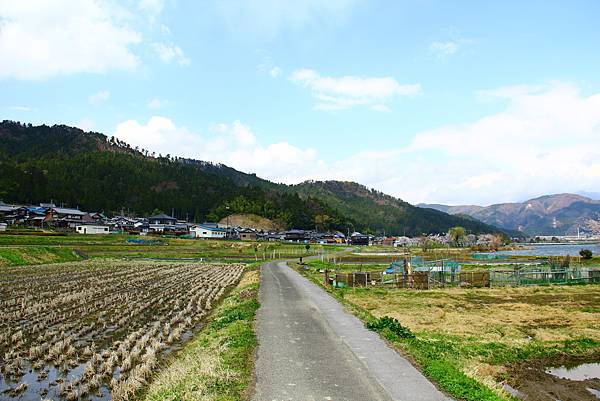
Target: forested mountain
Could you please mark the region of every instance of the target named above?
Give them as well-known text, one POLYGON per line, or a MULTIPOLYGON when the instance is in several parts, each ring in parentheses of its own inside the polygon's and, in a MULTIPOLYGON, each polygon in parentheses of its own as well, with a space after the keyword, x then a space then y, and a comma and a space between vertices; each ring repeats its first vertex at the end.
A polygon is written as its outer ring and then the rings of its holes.
POLYGON ((572 194, 558 194, 539 197, 520 203, 509 203, 497 204, 485 207, 479 206, 462 206, 428 205, 422 204, 418 206, 443 210, 451 214, 466 214, 486 223, 507 229, 518 230, 532 236, 539 235, 575 235, 579 233, 600 234, 600 202, 583 196, 572 194))
POLYGON ((400 200, 354 183, 329 181, 325 182, 308 182, 293 186, 276 184, 226 166, 167 155, 156 155, 101 134, 88 132, 62 125, 48 126, 32 126, 4 120, 0 125, 0 199, 6 202, 25 203, 55 202, 92 211, 104 211, 110 214, 125 210, 140 215, 146 215, 159 210, 196 221, 217 220, 231 213, 251 213, 276 220, 288 227, 339 229, 345 231, 350 228, 361 231, 416 235, 423 233, 444 232, 450 227, 460 225, 475 233, 499 231, 495 228, 479 222, 431 210, 420 209, 400 200))
POLYGON ((474 219, 466 219, 458 216, 454 216, 435 210, 418 208, 402 200, 353 182, 329 181, 308 181, 289 187, 292 191, 300 194, 303 199, 313 197, 323 201, 354 221, 360 221, 363 226, 401 235, 418 235, 423 233, 444 232, 449 228, 455 226, 464 226, 468 231, 477 233, 494 231, 495 229, 474 219))
POLYGON ((87 210, 102 211, 112 214, 124 210, 141 215, 151 214, 157 209, 194 221, 217 220, 229 213, 253 213, 282 222, 286 226, 313 227, 316 215, 331 215, 335 221, 343 220, 336 211, 316 199, 300 199, 298 195, 279 190, 272 183, 222 165, 172 157, 151 155, 144 151, 98 133, 85 133, 79 129, 63 126, 34 126, 5 121, 0 124, 0 198, 6 202, 40 203, 51 200, 87 210))

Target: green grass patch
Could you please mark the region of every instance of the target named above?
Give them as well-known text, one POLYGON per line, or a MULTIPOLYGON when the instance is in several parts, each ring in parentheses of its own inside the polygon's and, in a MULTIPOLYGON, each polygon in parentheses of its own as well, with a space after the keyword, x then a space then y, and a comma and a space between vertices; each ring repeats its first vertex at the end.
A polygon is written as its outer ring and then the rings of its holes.
POLYGON ((583 307, 579 309, 583 312, 590 313, 600 313, 600 307, 583 307))
POLYGON ((0 248, 0 266, 19 266, 52 263, 56 263, 74 261, 82 259, 80 255, 76 253, 74 249, 70 248, 54 247, 45 247, 41 246, 37 247, 18 246, 16 247, 6 247, 0 248))

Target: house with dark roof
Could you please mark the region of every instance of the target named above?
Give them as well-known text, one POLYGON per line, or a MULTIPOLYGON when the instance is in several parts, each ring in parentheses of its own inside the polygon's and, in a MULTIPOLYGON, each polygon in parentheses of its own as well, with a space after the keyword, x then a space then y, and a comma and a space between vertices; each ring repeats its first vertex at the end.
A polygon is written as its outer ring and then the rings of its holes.
POLYGON ((350 243, 353 245, 364 245, 368 246, 370 242, 370 239, 368 235, 365 235, 358 232, 354 232, 351 236, 350 239, 350 243))
POLYGON ((75 229, 76 225, 82 222, 84 217, 87 213, 82 211, 78 209, 59 207, 53 207, 47 208, 43 206, 39 206, 46 211, 46 216, 45 221, 51 221, 55 226, 59 227, 75 229))
POLYGON ((8 204, 0 201, 0 221, 3 221, 9 224, 14 224, 15 220, 17 216, 17 212, 20 207, 21 206, 8 204))
POLYGON ((284 236, 285 241, 294 242, 305 242, 309 241, 310 237, 308 233, 306 231, 297 229, 293 229, 285 232, 285 238, 284 236))
POLYGON ((175 225, 177 221, 177 219, 173 217, 163 213, 157 215, 149 217, 148 221, 150 225, 175 225))
POLYGON ((162 213, 148 218, 149 229, 153 231, 161 232, 168 231, 177 231, 177 219, 171 216, 162 213))

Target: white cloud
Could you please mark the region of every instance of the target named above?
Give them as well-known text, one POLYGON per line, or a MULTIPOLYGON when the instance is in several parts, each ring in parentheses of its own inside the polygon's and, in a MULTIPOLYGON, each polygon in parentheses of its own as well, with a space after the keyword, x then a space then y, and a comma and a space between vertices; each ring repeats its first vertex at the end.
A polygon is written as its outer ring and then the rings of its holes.
POLYGON ((351 178, 413 202, 486 203, 520 200, 533 196, 549 193, 589 190, 600 187, 600 93, 585 97, 571 84, 553 83, 542 87, 532 86, 526 91, 523 86, 506 87, 487 92, 498 94, 509 102, 504 110, 470 123, 446 126, 416 134, 409 146, 393 149, 383 152, 362 153, 342 162, 345 167, 343 178, 351 178))
POLYGON ((488 90, 481 90, 476 93, 478 100, 486 102, 493 101, 500 99, 514 99, 518 97, 543 93, 548 88, 543 85, 512 85, 488 90))
POLYGON ((269 70, 269 74, 274 78, 275 78, 279 77, 282 73, 282 69, 276 66, 269 70))
POLYGON ((166 100, 162 100, 158 98, 152 98, 148 103, 148 107, 151 109, 158 109, 162 108, 168 104, 168 101, 166 100))
POLYGON ((88 102, 93 105, 97 105, 108 100, 110 97, 110 92, 107 90, 103 90, 89 96, 88 98, 88 102))
POLYGON ((24 1, 0 0, 0 78, 14 78, 26 80, 44 79, 56 75, 78 73, 102 73, 112 70, 134 70, 140 62, 131 50, 132 46, 141 42, 141 35, 127 26, 124 17, 127 13, 113 3, 93 0, 34 0, 24 1))
POLYGON ((389 107, 383 104, 376 104, 372 106, 371 105, 371 109, 376 111, 383 112, 390 112, 391 110, 389 107))
POLYGON ((140 0, 138 3, 138 8, 143 11, 147 13, 150 17, 152 19, 158 16, 162 11, 164 7, 164 0, 140 0))
POLYGON ((321 24, 331 24, 345 18, 347 14, 359 0, 299 0, 291 1, 269 0, 224 0, 217 3, 217 7, 232 31, 240 32, 246 35, 273 36, 283 30, 299 30, 308 25, 321 24))
POLYGON ((435 53, 438 57, 442 58, 450 56, 456 53, 459 49, 459 44, 455 41, 449 41, 445 42, 433 42, 430 46, 430 50, 435 53))
POLYGON ((256 54, 260 60, 257 66, 257 68, 260 72, 267 73, 273 78, 277 78, 282 75, 283 72, 281 68, 275 65, 272 57, 267 50, 259 49, 256 52, 256 54))
POLYGON ((301 69, 293 72, 291 79, 294 83, 310 89, 313 94, 318 101, 316 108, 326 110, 335 110, 344 109, 359 105, 369 105, 381 109, 384 102, 399 96, 407 96, 421 94, 421 84, 401 84, 392 77, 360 77, 354 76, 332 77, 325 77, 310 69, 301 69))
POLYGON ((299 178, 308 179, 311 173, 315 173, 322 163, 315 159, 316 155, 315 150, 308 148, 304 149, 292 145, 285 141, 266 145, 262 145, 248 126, 236 121, 230 124, 221 123, 210 127, 205 134, 193 132, 184 127, 179 127, 169 118, 153 115, 145 125, 134 120, 128 120, 117 125, 114 136, 131 144, 157 153, 168 154, 225 164, 247 172, 256 172, 259 176, 282 182, 296 182, 299 178))
POLYGON ((445 60, 455 55, 460 52, 462 52, 468 47, 478 42, 477 39, 461 37, 457 31, 453 30, 451 34, 452 39, 444 41, 436 41, 432 42, 429 46, 429 51, 436 56, 439 60, 445 60))
POLYGON ((152 47, 161 60, 167 63, 171 63, 173 61, 177 62, 179 65, 186 66, 190 64, 190 60, 186 57, 182 49, 178 46, 170 44, 166 44, 161 42, 152 43, 152 47))
POLYGON ((78 122, 74 124, 77 127, 84 131, 89 131, 94 127, 94 123, 92 119, 85 117, 87 118, 84 118, 78 122))
POLYGON ((171 30, 170 29, 167 25, 163 24, 161 24, 159 28, 161 34, 165 35, 169 35, 171 34, 171 30))
POLYGON ((11 106, 10 105, 9 110, 13 111, 24 112, 29 112, 34 111, 34 109, 28 106, 17 105, 15 106, 11 106))
POLYGON ((145 125, 131 120, 118 125, 115 135, 133 144, 161 152, 218 162, 280 182, 295 183, 308 179, 336 179, 356 181, 414 203, 423 202, 441 202, 453 204, 473 203, 484 204, 520 200, 542 194, 562 192, 593 191, 600 187, 600 93, 584 96, 572 84, 552 83, 525 90, 523 86, 506 87, 487 92, 503 95, 497 99, 507 102, 503 110, 471 122, 449 125, 418 133, 406 147, 395 147, 388 142, 383 149, 369 148, 342 160, 324 161, 314 149, 295 146, 286 141, 263 145, 249 127, 237 121, 230 124, 217 124, 201 135, 177 126, 166 117, 153 117, 145 125))

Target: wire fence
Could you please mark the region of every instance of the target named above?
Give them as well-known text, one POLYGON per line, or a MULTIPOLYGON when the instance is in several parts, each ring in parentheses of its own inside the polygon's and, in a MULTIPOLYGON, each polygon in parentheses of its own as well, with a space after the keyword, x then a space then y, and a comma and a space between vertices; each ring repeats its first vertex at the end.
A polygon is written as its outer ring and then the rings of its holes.
POLYGON ((477 288, 511 286, 543 285, 556 284, 577 284, 600 283, 600 270, 584 268, 566 268, 553 270, 526 270, 522 269, 506 270, 492 269, 484 271, 439 271, 415 272, 411 274, 397 273, 389 273, 382 271, 343 273, 325 270, 325 283, 339 288, 374 287, 390 287, 418 289, 422 290, 435 288, 454 287, 473 287, 477 288))

